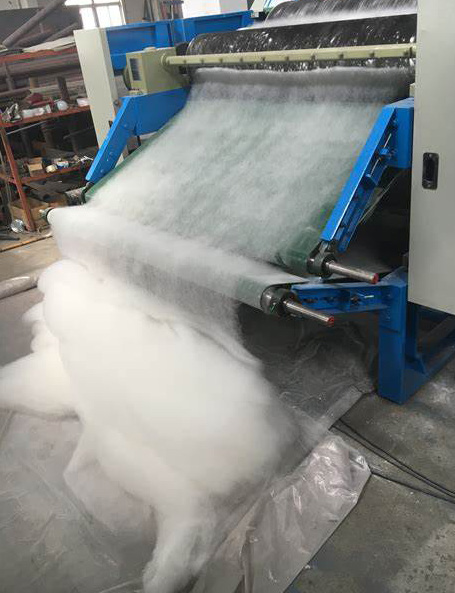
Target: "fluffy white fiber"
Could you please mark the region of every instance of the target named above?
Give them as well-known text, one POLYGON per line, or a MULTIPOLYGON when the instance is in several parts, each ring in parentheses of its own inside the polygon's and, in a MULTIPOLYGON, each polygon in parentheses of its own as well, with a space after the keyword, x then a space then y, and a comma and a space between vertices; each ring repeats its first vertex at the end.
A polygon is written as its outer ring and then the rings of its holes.
POLYGON ((156 545, 144 575, 145 593, 176 593, 192 581, 258 494, 275 476, 303 458, 314 435, 310 424, 303 438, 297 424, 262 374, 259 363, 243 348, 236 333, 235 302, 214 292, 259 300, 261 281, 276 269, 255 260, 273 261, 299 243, 303 254, 313 245, 383 102, 391 98, 406 78, 396 71, 293 73, 218 73, 200 74, 189 105, 171 126, 114 174, 88 206, 55 212, 53 226, 62 255, 67 258, 48 269, 39 280, 44 302, 27 314, 33 327, 33 353, 0 370, 0 406, 58 417, 74 414, 80 418, 84 432, 67 472, 68 481, 80 493, 86 493, 87 468, 96 465, 117 488, 142 504, 146 514, 154 513, 157 529, 156 545), (195 240, 198 248, 187 247, 195 240))
POLYGON ((383 105, 408 89, 409 75, 404 69, 337 68, 305 72, 237 71, 218 69, 198 71, 188 104, 172 124, 119 169, 112 182, 98 188, 89 206, 104 213, 114 214, 181 237, 201 239, 208 245, 269 262, 285 261, 287 252, 299 246, 303 261, 318 242, 318 238, 383 105))
POLYGON ((153 558, 145 570, 144 582, 147 593, 175 592, 195 576, 233 525, 231 513, 273 475, 284 452, 297 435, 295 425, 274 395, 270 385, 262 378, 258 364, 238 343, 236 350, 228 350, 188 325, 182 315, 150 296, 112 279, 97 280, 77 263, 62 261, 49 268, 39 280, 45 300, 27 316, 34 326, 33 354, 0 370, 1 404, 9 407, 57 416, 76 413, 83 425, 83 435, 70 466, 71 475, 95 459, 109 478, 127 492, 154 510, 158 526, 158 536, 153 558))

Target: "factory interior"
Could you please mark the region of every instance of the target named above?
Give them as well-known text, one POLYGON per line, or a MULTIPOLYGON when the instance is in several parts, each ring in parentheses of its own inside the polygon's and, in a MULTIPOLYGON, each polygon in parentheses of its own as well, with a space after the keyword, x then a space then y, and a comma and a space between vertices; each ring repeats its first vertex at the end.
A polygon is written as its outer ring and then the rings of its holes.
POLYGON ((454 272, 455 170, 449 158, 455 148, 455 120, 449 100, 454 88, 455 4, 453 0, 0 0, 0 593, 453 593, 455 589, 455 276, 454 272))

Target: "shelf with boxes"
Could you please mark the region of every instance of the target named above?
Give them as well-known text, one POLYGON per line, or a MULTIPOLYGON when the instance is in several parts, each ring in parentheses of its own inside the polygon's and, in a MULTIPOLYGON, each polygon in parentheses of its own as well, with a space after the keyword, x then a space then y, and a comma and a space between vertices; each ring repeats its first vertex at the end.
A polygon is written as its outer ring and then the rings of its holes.
MULTIPOLYGON (((27 126, 55 119, 61 119, 67 116, 75 116, 81 113, 90 112, 90 106, 70 107, 66 110, 53 112, 27 118, 23 118, 13 121, 0 121, 0 136, 6 159, 5 165, 0 172, 0 179, 15 186, 19 199, 11 202, 10 209, 13 215, 22 219, 28 230, 33 231, 39 226, 38 222, 36 204, 39 201, 28 197, 25 188, 33 182, 41 181, 84 170, 90 166, 90 160, 78 159, 51 161, 46 165, 46 160, 41 157, 27 158, 25 165, 28 170, 25 174, 23 159, 19 160, 15 158, 9 138, 11 128, 27 126)), ((74 129, 74 119, 72 123, 74 129)))

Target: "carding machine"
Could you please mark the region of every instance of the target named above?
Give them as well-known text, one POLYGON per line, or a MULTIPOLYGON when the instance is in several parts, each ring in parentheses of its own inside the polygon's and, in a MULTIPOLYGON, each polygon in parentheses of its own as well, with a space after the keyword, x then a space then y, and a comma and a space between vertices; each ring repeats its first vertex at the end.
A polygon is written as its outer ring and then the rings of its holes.
MULTIPOLYGON (((452 0, 440 0, 436 12, 433 0, 420 0, 418 12, 405 11, 385 16, 359 15, 334 21, 313 19, 290 25, 274 26, 200 35, 187 46, 148 49, 126 55, 132 93, 125 98, 114 122, 87 176, 89 199, 98 182, 114 168, 129 138, 158 131, 185 105, 191 85, 192 73, 198 67, 274 68, 289 69, 323 68, 335 65, 364 66, 401 65, 416 75, 410 95, 383 108, 321 233, 319 241, 306 261, 304 273, 289 265, 285 270, 302 278, 296 282, 294 275, 284 284, 265 287, 254 304, 268 314, 300 316, 315 319, 331 327, 339 315, 364 312, 377 313, 379 318, 379 356, 378 391, 379 395, 402 404, 443 366, 455 352, 455 280, 453 256, 455 249, 454 149, 455 123, 449 102, 455 87, 455 77, 451 62, 454 50, 455 6, 452 0), (381 254, 382 264, 378 267, 357 256, 374 249, 381 254)), ((303 0, 278 6, 281 16, 286 16, 287 4, 293 15, 297 5, 315 5, 322 0, 303 0)))

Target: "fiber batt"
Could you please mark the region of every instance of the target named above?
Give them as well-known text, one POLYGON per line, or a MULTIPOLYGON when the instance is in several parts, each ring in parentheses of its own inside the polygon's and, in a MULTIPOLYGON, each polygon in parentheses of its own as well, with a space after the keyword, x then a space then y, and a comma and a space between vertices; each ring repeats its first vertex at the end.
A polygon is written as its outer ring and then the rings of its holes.
POLYGON ((243 71, 220 69, 198 71, 189 102, 166 131, 155 139, 115 176, 115 183, 102 186, 95 194, 90 206, 100 212, 122 216, 157 230, 197 241, 209 248, 216 248, 257 260, 288 265, 287 252, 300 253, 300 265, 289 270, 297 274, 305 273, 307 256, 317 243, 319 235, 342 189, 383 105, 408 94, 409 73, 403 69, 338 68, 294 73, 243 71))
POLYGON ((275 396, 273 389, 262 376, 258 362, 231 336, 229 348, 190 325, 183 314, 145 292, 107 275, 99 278, 77 263, 64 259, 43 273, 38 284, 45 300, 29 316, 35 335, 32 354, 2 369, 0 376, 0 390, 3 406, 55 416, 77 415, 82 425, 82 435, 66 473, 68 482, 83 499, 87 490, 83 479, 88 467, 97 464, 109 481, 153 511, 157 527, 156 543, 153 556, 144 573, 144 590, 159 593, 177 591, 193 579, 276 473, 294 467, 317 440, 314 428, 302 432, 297 422, 275 396))

